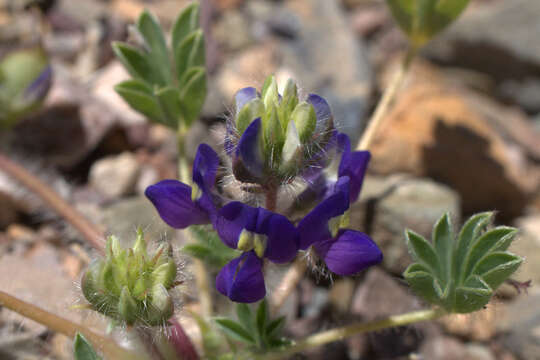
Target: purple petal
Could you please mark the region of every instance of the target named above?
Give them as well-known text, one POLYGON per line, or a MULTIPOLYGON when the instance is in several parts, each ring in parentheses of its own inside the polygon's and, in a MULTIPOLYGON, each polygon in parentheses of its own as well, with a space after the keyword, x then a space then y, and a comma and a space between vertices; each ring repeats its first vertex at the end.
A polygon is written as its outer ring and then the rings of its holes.
POLYGON ((317 119, 317 124, 327 125, 329 120, 332 118, 332 115, 330 107, 326 100, 322 97, 318 95, 314 94, 308 94, 307 102, 311 104, 314 107, 317 119))
POLYGON ((176 228, 185 228, 191 225, 200 224, 205 224, 210 222, 207 212, 191 200, 191 187, 176 180, 164 180, 154 185, 150 186, 146 189, 145 194, 153 204, 157 210, 161 218, 170 226, 176 228))
POLYGON ((239 257, 231 261, 221 269, 216 279, 216 287, 219 292, 236 302, 249 303, 255 302, 261 300, 266 294, 266 292, 262 270, 263 261, 252 252, 246 252, 239 257))
POLYGON ((375 265, 381 262, 383 256, 380 250, 377 246, 366 234, 352 230, 344 229, 340 231, 335 239, 330 239, 314 244, 315 249, 321 258, 323 258, 329 269, 336 274, 345 276, 354 274, 370 266, 375 265))
POLYGON ((216 230, 224 243, 235 250, 237 247, 238 239, 243 229, 254 229, 257 219, 258 212, 257 209, 237 201, 226 204, 220 211, 216 221, 216 230))
POLYGON ((250 175, 258 178, 262 176, 263 170, 263 162, 259 138, 260 137, 261 119, 257 118, 251 122, 242 135, 238 143, 236 153, 237 157, 236 162, 240 162, 250 175))
POLYGON ((236 93, 235 98, 235 102, 236 114, 240 113, 239 112, 248 102, 257 97, 257 90, 253 87, 248 87, 241 89, 236 93))
POLYGON ((267 247, 264 256, 273 262, 280 263, 285 263, 294 259, 298 250, 299 236, 297 230, 291 222, 283 215, 277 214, 263 208, 258 208, 257 224, 255 229, 247 229, 257 233, 267 235, 267 247))
POLYGON ((46 67, 39 75, 26 89, 24 95, 29 101, 32 101, 42 99, 47 93, 52 83, 52 69, 51 65, 47 65, 46 67))
POLYGON ((328 223, 330 219, 343 214, 349 207, 349 178, 345 176, 338 179, 334 187, 332 194, 325 199, 312 210, 302 219, 298 225, 298 229, 300 237, 300 249, 306 249, 312 244, 332 238, 328 223))
POLYGON ((216 152, 211 147, 206 144, 199 145, 193 166, 193 181, 205 192, 209 192, 214 187, 217 169, 219 165, 219 158, 216 152))
POLYGON ((357 200, 360 193, 364 178, 371 155, 369 151, 359 151, 351 152, 350 143, 348 136, 344 134, 338 134, 338 144, 342 151, 342 155, 340 165, 339 164, 338 176, 348 176, 350 179, 350 201, 353 202, 357 200))

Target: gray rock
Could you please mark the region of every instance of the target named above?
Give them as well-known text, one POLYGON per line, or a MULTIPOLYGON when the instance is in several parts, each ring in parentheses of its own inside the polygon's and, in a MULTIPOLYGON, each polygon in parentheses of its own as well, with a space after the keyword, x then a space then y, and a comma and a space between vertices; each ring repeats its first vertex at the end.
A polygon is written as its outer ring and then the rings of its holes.
POLYGON ((532 286, 536 287, 540 285, 540 214, 536 214, 521 218, 516 221, 516 226, 520 231, 518 237, 513 243, 510 249, 510 251, 525 258, 525 261, 524 261, 515 275, 515 278, 520 281, 525 281, 532 280, 532 286))
POLYGON ((540 82, 540 27, 540 2, 533 0, 515 0, 509 1, 486 2, 484 5, 470 6, 462 17, 444 33, 429 44, 424 50, 427 55, 445 63, 476 69, 484 73, 488 73, 498 81, 497 92, 499 96, 517 103, 530 112, 539 112, 540 108, 538 101, 532 101, 533 96, 539 94, 540 82))
POLYGON ((107 157, 97 161, 91 166, 89 177, 89 181, 92 186, 107 196, 113 198, 131 194, 134 190, 135 185, 137 181, 140 169, 140 165, 132 153, 125 152, 119 155, 107 157))
POLYGON ((135 238, 135 234, 137 227, 141 227, 144 231, 148 243, 154 242, 164 238, 171 239, 175 234, 174 230, 165 224, 149 200, 144 197, 133 197, 116 202, 102 211, 102 223, 107 227, 107 234, 114 234, 120 238, 124 246, 132 246, 135 238))
POLYGON ((331 106, 337 126, 351 137, 351 142, 355 142, 364 126, 362 120, 367 110, 367 104, 372 87, 372 71, 367 59, 366 49, 355 37, 352 30, 347 22, 343 12, 337 1, 317 0, 308 1, 289 1, 285 4, 289 10, 297 16, 299 25, 297 35, 291 40, 284 40, 282 44, 283 56, 283 66, 291 70, 297 78, 303 88, 325 97, 331 106))
POLYGON ((445 212, 449 212, 456 224, 460 219, 460 202, 459 195, 451 189, 428 179, 420 179, 408 177, 401 175, 395 175, 386 178, 367 176, 364 184, 360 201, 355 204, 351 213, 351 226, 361 231, 367 232, 381 248, 384 255, 383 266, 394 273, 399 274, 412 262, 405 243, 404 230, 408 228, 430 238, 433 225, 445 212))

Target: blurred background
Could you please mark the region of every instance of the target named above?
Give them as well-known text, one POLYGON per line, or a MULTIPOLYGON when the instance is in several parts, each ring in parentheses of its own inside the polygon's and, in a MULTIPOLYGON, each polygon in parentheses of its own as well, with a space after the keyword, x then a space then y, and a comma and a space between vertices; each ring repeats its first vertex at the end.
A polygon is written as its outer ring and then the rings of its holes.
MULTIPOLYGON (((370 234, 386 254, 383 264, 355 277, 329 279, 309 273, 281 310, 288 317, 287 334, 297 338, 354 320, 367 320, 423 307, 399 277, 410 261, 403 238, 404 227, 429 236, 432 224, 447 210, 457 225, 476 211, 497 210, 497 222, 519 227, 521 232, 511 251, 526 258, 515 279, 533 282, 526 294, 519 282, 505 285, 485 310, 470 316, 455 316, 435 322, 359 336, 314 350, 306 359, 540 360, 540 150, 540 2, 536 0, 472 0, 462 17, 422 50, 372 146, 372 160, 360 201, 353 209, 351 226, 370 234)), ((0 65, 6 74, 29 74, 35 65, 42 70, 48 61, 52 68, 52 83, 40 109, 33 107, 16 119, 14 128, 0 133, 0 151, 39 176, 103 230, 131 240, 137 225, 146 229, 148 238, 176 237, 142 195, 146 187, 162 179, 175 177, 176 136, 169 128, 149 123, 126 105, 112 87, 129 76, 111 52, 111 41, 138 42, 130 27, 144 8, 151 10, 168 30, 186 0, 0 0, 0 65), (34 60, 14 68, 9 56, 19 52, 38 54, 34 60)), ((207 43, 208 93, 201 121, 192 128, 187 147, 192 157, 198 144, 205 141, 218 150, 235 91, 248 85, 260 88, 267 75, 275 73, 278 80, 296 79, 303 91, 321 94, 329 101, 338 127, 356 142, 406 48, 406 39, 394 23, 384 0, 201 0, 201 15, 207 43)), ((0 287, 5 291, 77 321, 85 321, 103 330, 105 320, 70 307, 81 299, 77 286, 81 272, 95 256, 78 234, 28 192, 0 171, 0 287)), ((5 310, 0 310, 0 359, 71 359, 71 340, 5 310)), ((197 294, 187 286, 183 300, 186 308, 197 311, 197 294)), ((192 320, 181 310, 177 316, 193 337, 198 331, 192 320)), ((286 268, 277 267, 270 272, 269 288, 279 280, 286 268)))

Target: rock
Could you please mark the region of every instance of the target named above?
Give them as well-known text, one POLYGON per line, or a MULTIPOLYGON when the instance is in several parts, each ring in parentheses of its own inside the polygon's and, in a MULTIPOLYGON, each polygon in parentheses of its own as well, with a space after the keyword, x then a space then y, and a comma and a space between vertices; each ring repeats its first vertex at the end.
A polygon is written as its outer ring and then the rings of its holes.
POLYGON ((394 175, 386 178, 371 176, 366 176, 361 194, 360 201, 354 204, 351 213, 351 226, 358 230, 368 233, 381 248, 384 254, 383 266, 395 274, 401 274, 411 262, 405 242, 404 232, 406 228, 416 231, 430 239, 433 225, 446 212, 450 213, 455 224, 459 224, 460 216, 460 199, 458 194, 449 188, 428 179, 417 179, 401 175, 394 175))
POLYGON ((0 202, 2 205, 0 208, 0 230, 5 228, 16 221, 18 217, 18 212, 17 207, 15 201, 11 197, 4 193, 0 191, 0 202))
POLYGON ((242 49, 251 44, 253 40, 252 38, 248 20, 242 12, 238 11, 228 11, 223 13, 220 19, 215 24, 213 28, 213 33, 217 42, 227 51, 237 51, 242 49))
POLYGON ((503 311, 504 313, 504 304, 497 301, 497 299, 492 299, 485 309, 471 314, 455 314, 439 319, 438 322, 442 324, 448 333, 459 337, 466 338, 476 341, 485 341, 494 337, 497 332, 497 324, 498 318, 503 311))
POLYGON ((535 287, 540 286, 540 213, 521 218, 516 221, 516 226, 520 231, 517 240, 513 242, 510 251, 525 258, 525 260, 513 277, 520 281, 525 281, 532 280, 532 286, 535 287))
POLYGON ((501 341, 508 349, 520 359, 539 359, 540 349, 540 293, 537 288, 535 291, 526 296, 521 297, 507 308, 504 317, 499 317, 498 325, 500 330, 505 331, 505 333, 502 337, 501 341))
POLYGON ((397 101, 380 127, 371 149, 373 157, 370 170, 382 174, 405 172, 420 176, 426 176, 449 185, 461 195, 463 212, 467 214, 494 209, 499 210, 499 220, 507 220, 520 215, 540 182, 540 171, 528 160, 529 156, 538 159, 540 148, 534 130, 519 114, 511 111, 473 92, 449 83, 434 69, 422 63, 417 62, 408 78, 409 82, 398 95, 397 101))
POLYGON ((447 31, 430 43, 424 51, 427 55, 439 61, 455 66, 471 68, 492 75, 497 81, 495 92, 500 96, 522 106, 531 113, 540 112, 540 104, 536 101, 530 101, 530 94, 539 94, 540 78, 540 39, 537 35, 540 31, 540 25, 537 20, 540 15, 540 3, 535 0, 516 0, 510 1, 487 2, 483 5, 470 6, 462 17, 447 31), (510 93, 509 88, 515 89, 510 93))
POLYGON ((463 344, 457 340, 451 337, 445 336, 431 338, 423 343, 420 351, 421 357, 426 359, 433 360, 448 360, 463 359, 465 358, 466 350, 463 344))
POLYGON ((95 162, 90 169, 89 179, 89 183, 99 191, 111 198, 121 197, 133 193, 139 174, 140 166, 137 160, 131 152, 124 152, 122 154, 101 159, 95 162))
MULTIPOLYGON (((368 321, 386 316, 399 314, 415 310, 420 308, 420 304, 416 298, 409 292, 405 286, 401 286, 391 277, 377 268, 371 268, 362 284, 358 287, 353 297, 351 308, 351 314, 362 317, 362 321, 368 321)), ((413 332, 410 327, 401 327, 399 328, 393 328, 391 332, 379 332, 356 336, 361 337, 367 336, 372 350, 377 356, 377 358, 391 358, 403 355, 407 355, 419 347, 421 336, 421 331, 416 326, 413 332)))
POLYGON ((367 59, 366 51, 362 43, 355 37, 351 28, 347 22, 343 12, 337 1, 315 0, 308 1, 298 0, 288 0, 285 7, 298 18, 299 26, 298 32, 293 39, 282 40, 283 54, 282 66, 291 72, 299 82, 302 88, 325 97, 331 106, 335 121, 340 130, 348 134, 354 144, 364 125, 362 119, 366 113, 370 94, 372 87, 372 71, 367 59))
POLYGON ((136 231, 137 227, 141 227, 144 231, 148 244, 153 243, 164 238, 171 239, 175 234, 174 230, 165 224, 149 200, 144 197, 132 197, 117 202, 103 209, 101 222, 107 227, 107 234, 114 234, 120 238, 124 246, 132 246, 135 239, 136 231))
POLYGON ((160 179, 158 171, 154 167, 149 165, 144 165, 141 169, 139 178, 136 184, 136 192, 140 195, 144 195, 145 190, 151 185, 157 183, 160 179))
POLYGON ((348 278, 343 278, 334 282, 329 292, 329 300, 330 302, 336 310, 342 313, 347 313, 350 305, 355 288, 355 283, 352 279, 348 278))
POLYGON ((465 348, 465 354, 464 359, 469 360, 495 360, 493 353, 486 347, 482 345, 474 343, 468 343, 465 348))

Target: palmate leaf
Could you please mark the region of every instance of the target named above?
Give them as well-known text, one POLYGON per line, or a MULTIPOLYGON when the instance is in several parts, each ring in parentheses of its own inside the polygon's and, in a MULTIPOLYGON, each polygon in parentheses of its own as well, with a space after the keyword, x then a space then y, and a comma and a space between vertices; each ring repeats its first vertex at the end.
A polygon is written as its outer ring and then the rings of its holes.
POLYGON ((216 268, 220 268, 239 255, 238 251, 230 248, 223 243, 215 231, 213 231, 211 227, 201 226, 191 226, 189 229, 197 240, 197 243, 185 245, 182 251, 201 260, 207 264, 216 268))
POLYGON ((410 265, 404 273, 404 277, 414 291, 429 303, 443 307, 449 312, 466 313, 478 310, 487 304, 495 291, 504 281, 516 271, 522 262, 522 258, 507 251, 517 232, 514 228, 501 226, 485 231, 493 216, 493 213, 482 213, 473 216, 465 223, 456 240, 453 234, 448 214, 443 215, 436 224, 433 231, 433 245, 419 235, 411 231, 406 231, 407 244, 416 262, 410 265))
POLYGON ((468 4, 469 0, 386 0, 395 19, 404 32, 408 35, 413 45, 418 48, 424 44, 454 21, 462 12, 468 4))
POLYGON ((215 321, 218 326, 229 336, 234 339, 242 342, 254 345, 256 344, 254 337, 239 323, 227 318, 216 318, 215 321))

